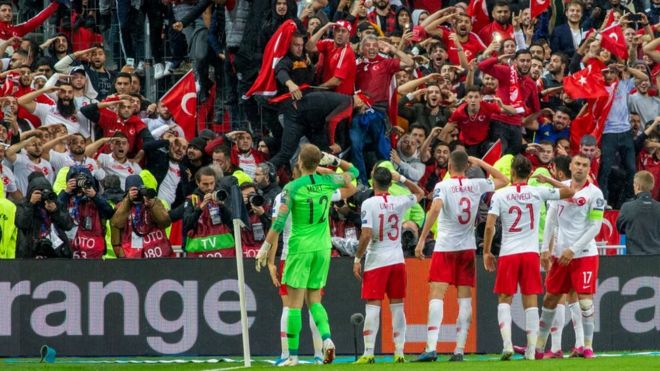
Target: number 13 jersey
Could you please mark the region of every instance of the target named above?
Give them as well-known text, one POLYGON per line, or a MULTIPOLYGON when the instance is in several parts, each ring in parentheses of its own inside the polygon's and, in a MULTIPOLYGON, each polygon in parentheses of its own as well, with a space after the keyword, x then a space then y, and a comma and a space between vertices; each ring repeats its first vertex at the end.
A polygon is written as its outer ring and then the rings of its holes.
POLYGON ((365 262, 365 271, 396 264, 404 263, 404 258, 401 243, 401 232, 404 215, 407 209, 413 206, 417 201, 415 195, 401 195, 397 196, 387 195, 378 195, 369 198, 361 204, 361 220, 362 228, 370 228, 372 231, 372 237, 368 247, 365 262))
POLYGON ((476 250, 476 245, 474 231, 474 224, 481 197, 483 193, 495 191, 495 187, 493 181, 489 179, 476 179, 456 178, 452 177, 435 185, 433 196, 434 200, 438 199, 442 201, 442 206, 437 223, 437 237, 434 249, 435 252, 451 252, 467 250, 476 250))

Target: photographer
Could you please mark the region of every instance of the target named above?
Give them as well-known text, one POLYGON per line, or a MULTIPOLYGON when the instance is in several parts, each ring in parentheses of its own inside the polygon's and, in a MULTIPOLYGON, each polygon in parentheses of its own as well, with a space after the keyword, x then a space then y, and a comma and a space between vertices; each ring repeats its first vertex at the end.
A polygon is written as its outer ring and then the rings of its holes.
POLYGON ((66 233, 71 242, 71 248, 74 259, 101 259, 106 252, 105 234, 105 220, 109 220, 114 215, 114 210, 105 198, 99 194, 99 185, 87 167, 77 166, 71 168, 68 173, 66 187, 64 191, 60 193, 58 198, 61 205, 67 209, 74 223, 74 227, 66 233))
POLYGON ((241 228, 241 237, 243 253, 244 257, 255 257, 258 251, 265 239, 265 235, 271 224, 271 215, 270 211, 271 205, 266 203, 266 199, 261 194, 257 193, 256 184, 247 182, 249 183, 243 183, 240 187, 244 203, 248 211, 248 219, 250 226, 241 228))
POLYGON ((73 221, 65 209, 58 204, 57 196, 53 191, 50 182, 40 173, 34 172, 28 178, 27 197, 17 206, 15 223, 18 230, 18 235, 16 247, 16 258, 71 258, 72 254, 69 241, 65 232, 73 228, 73 221))
POLYGON ((230 211, 223 204, 228 199, 229 193, 226 188, 220 188, 216 186, 216 171, 209 166, 205 166, 196 171, 195 178, 197 186, 192 195, 186 200, 183 221, 183 230, 185 241, 185 249, 188 257, 234 257, 235 253, 230 211))
POLYGON ((157 198, 156 191, 145 187, 140 175, 131 175, 126 178, 125 187, 127 191, 125 197, 117 206, 115 214, 111 219, 112 235, 111 239, 114 251, 118 258, 157 258, 174 256, 170 242, 164 230, 172 224, 170 218, 161 200, 157 198))

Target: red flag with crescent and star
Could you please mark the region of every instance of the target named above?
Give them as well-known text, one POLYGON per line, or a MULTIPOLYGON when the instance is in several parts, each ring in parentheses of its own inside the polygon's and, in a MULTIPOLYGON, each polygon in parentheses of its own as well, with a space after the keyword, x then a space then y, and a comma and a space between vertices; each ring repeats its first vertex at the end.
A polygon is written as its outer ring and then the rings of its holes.
POLYGON ((490 23, 489 15, 487 9, 486 0, 470 0, 468 7, 466 11, 466 14, 471 17, 474 32, 477 32, 490 23))
POLYGON ((533 19, 537 17, 541 14, 545 12, 550 6, 551 1, 549 0, 530 0, 530 10, 531 18, 533 19))
POLYGON ((609 51, 614 55, 623 60, 627 60, 629 56, 628 47, 626 43, 622 28, 620 24, 616 24, 602 30, 600 33, 601 35, 601 46, 609 51))
POLYGON ((567 95, 574 100, 585 98, 596 98, 608 95, 602 71, 606 66, 598 59, 592 58, 587 67, 571 75, 565 77, 562 82, 567 95))
POLYGON ((196 129, 195 131, 197 112, 197 96, 194 73, 190 70, 168 91, 161 97, 161 103, 167 107, 171 113, 174 120, 183 130, 187 140, 192 140, 196 134, 196 129))

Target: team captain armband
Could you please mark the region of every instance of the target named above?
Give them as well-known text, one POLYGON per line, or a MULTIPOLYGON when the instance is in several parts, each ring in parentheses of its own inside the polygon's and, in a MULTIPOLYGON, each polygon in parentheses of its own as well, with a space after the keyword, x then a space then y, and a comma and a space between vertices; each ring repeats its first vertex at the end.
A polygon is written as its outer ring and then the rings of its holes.
POLYGON ((602 220, 604 215, 605 201, 603 198, 599 198, 595 200, 595 206, 589 211, 588 215, 588 219, 591 221, 597 221, 602 220))

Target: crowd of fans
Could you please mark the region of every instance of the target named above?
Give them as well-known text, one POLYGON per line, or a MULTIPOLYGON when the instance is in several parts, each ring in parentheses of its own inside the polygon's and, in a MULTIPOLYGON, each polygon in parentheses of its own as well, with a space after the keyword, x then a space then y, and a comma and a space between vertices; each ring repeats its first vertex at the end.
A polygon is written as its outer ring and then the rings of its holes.
MULTIPOLYGON (((528 1, 443 2, 430 0, 234 0, 56 1, 48 5, 1 0, 0 9, 1 98, 0 170, 4 192, 0 192, 0 258, 69 257, 77 258, 174 256, 171 241, 180 241, 187 256, 214 257, 233 256, 235 244, 228 199, 235 183, 242 194, 249 224, 240 230, 244 255, 255 256, 271 224, 273 204, 282 187, 295 175, 294 160, 301 141, 351 161, 359 170, 357 195, 331 204, 330 217, 335 254, 354 254, 360 233, 360 203, 372 194, 368 179, 374 167, 384 166, 418 184, 427 194, 446 176, 449 153, 462 150, 475 157, 493 156, 493 144, 502 144, 496 167, 507 173, 514 155, 529 157, 537 172, 567 179, 569 157, 578 151, 592 159, 590 181, 601 188, 610 208, 617 209, 640 194, 654 202, 660 200, 660 37, 660 0, 617 0, 555 1, 542 15, 531 18, 528 1), (145 97, 144 85, 148 75, 168 88, 187 69, 194 69, 200 105, 215 96, 213 122, 225 121, 230 130, 224 133, 200 129, 190 137, 156 97, 145 97), (561 81, 596 60, 604 65, 602 72, 611 102, 599 129, 572 139, 586 100, 570 98, 561 81), (602 31, 621 25, 627 48, 627 61, 601 43, 602 31), (648 171, 652 176, 641 187, 632 180, 638 171, 648 171), (477 21, 481 2, 491 18, 486 23, 477 21), (56 34, 45 38, 40 31, 54 27, 56 34), (143 44, 149 42, 150 58, 144 54, 143 44), (148 41, 142 30, 148 19, 148 41)), ((407 213, 403 235, 404 250, 412 255, 430 195, 407 213)), ((469 177, 486 177, 481 169, 469 169, 469 177)), ((392 185, 391 194, 409 192, 403 187, 392 185)), ((483 199, 483 225, 489 197, 483 199)))

